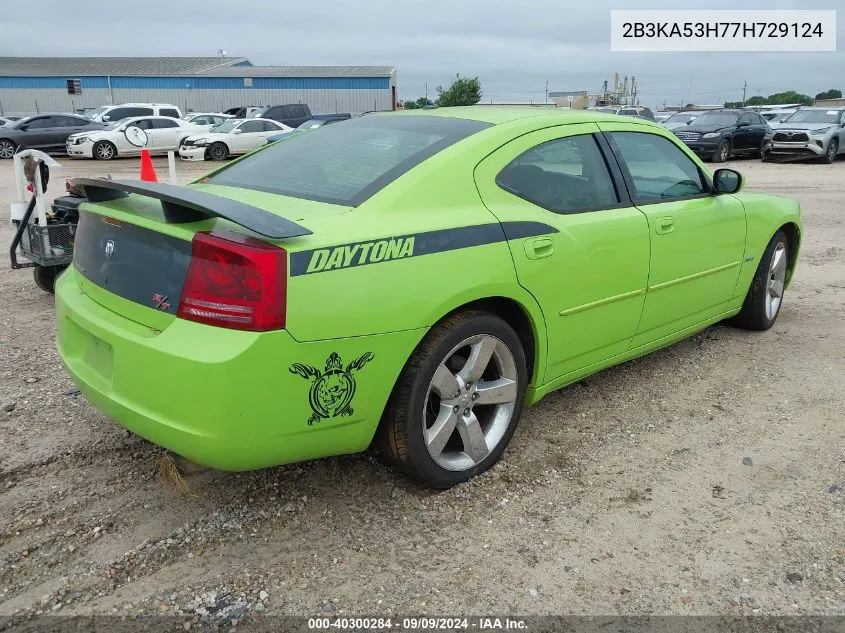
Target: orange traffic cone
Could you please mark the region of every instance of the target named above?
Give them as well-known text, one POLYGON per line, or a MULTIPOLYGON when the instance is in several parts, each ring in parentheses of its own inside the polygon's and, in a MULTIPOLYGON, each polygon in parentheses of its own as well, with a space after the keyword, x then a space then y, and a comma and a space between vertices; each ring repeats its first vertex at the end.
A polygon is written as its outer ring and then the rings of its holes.
POLYGON ((142 181, 153 182, 158 182, 158 180, 148 149, 141 149, 141 161, 140 178, 142 181))

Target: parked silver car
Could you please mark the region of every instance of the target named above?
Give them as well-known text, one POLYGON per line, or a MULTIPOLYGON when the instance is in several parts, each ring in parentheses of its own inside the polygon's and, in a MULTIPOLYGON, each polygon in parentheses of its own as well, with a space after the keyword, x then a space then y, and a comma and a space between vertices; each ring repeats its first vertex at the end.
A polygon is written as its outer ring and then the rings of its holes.
POLYGON ((838 154, 845 153, 845 108, 813 107, 800 109, 778 125, 773 137, 770 150, 764 158, 780 155, 788 155, 812 157, 819 157, 826 163, 830 164, 835 160, 838 154))

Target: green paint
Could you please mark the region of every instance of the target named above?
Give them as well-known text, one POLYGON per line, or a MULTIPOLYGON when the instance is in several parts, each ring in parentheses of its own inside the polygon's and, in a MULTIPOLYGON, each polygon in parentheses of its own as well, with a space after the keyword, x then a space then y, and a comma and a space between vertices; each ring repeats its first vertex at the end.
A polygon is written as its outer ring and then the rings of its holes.
MULTIPOLYGON (((478 107, 397 113, 389 116, 448 116, 474 118, 496 124, 423 162, 355 209, 216 185, 193 184, 199 189, 243 201, 291 219, 313 231, 311 235, 277 242, 290 253, 309 252, 306 273, 288 278, 286 331, 259 333, 241 332, 188 322, 116 296, 85 281, 72 267, 58 278, 56 295, 58 353, 86 398, 112 420, 147 439, 195 461, 226 470, 243 470, 365 450, 369 445, 399 373, 430 327, 456 308, 492 296, 511 301, 529 320, 537 351, 526 402, 533 403, 551 391, 607 367, 665 346, 739 311, 767 241, 785 223, 802 227, 798 203, 785 198, 746 192, 564 215, 549 212, 499 188, 494 176, 513 159, 538 144, 563 137, 605 131, 646 131, 672 140, 706 175, 712 172, 668 131, 647 121, 621 119, 592 112, 478 107), (543 222, 559 232, 418 256, 423 233, 498 222, 543 222), (655 222, 670 215, 675 219, 672 232, 657 235, 655 222), (545 240, 540 258, 529 241, 545 240)), ((156 204, 134 197, 84 207, 189 241, 197 230, 243 230, 219 219, 190 224, 163 224, 156 204)))

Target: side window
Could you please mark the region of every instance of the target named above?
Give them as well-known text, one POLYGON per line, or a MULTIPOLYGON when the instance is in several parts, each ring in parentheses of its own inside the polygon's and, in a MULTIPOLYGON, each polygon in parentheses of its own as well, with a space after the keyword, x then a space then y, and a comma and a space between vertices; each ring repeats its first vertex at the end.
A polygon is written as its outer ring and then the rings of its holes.
POLYGON ((757 114, 753 114, 752 117, 752 121, 753 125, 766 125, 766 121, 759 115, 757 114))
POLYGON ((154 114, 153 108, 141 107, 129 107, 125 109, 129 113, 124 116, 150 116, 154 114))
POLYGON ((86 121, 74 117, 66 116, 59 117, 53 117, 58 120, 58 125, 65 127, 79 127, 85 125, 86 121))
POLYGON ((27 129, 31 130, 34 129, 42 129, 46 128, 53 127, 53 121, 54 117, 38 117, 40 118, 33 119, 27 123, 27 129))
POLYGON ((745 113, 741 115, 739 120, 739 124, 749 124, 749 125, 753 124, 752 121, 751 116, 749 113, 745 113))
POLYGON ((129 108, 120 107, 106 112, 104 115, 109 117, 109 121, 118 121, 133 115, 129 114, 129 108))
POLYGON ((615 143, 618 153, 629 173, 634 187, 632 194, 636 202, 660 201, 668 199, 695 196, 709 193, 709 188, 697 166, 675 143, 664 137, 656 134, 636 132, 614 132, 609 135, 615 143))
POLYGON ((240 126, 240 130, 244 133, 260 132, 264 131, 264 121, 248 121, 240 126))
POLYGON ((154 125, 154 121, 151 119, 140 119, 131 124, 132 125, 144 130, 148 130, 153 129, 154 125))
POLYGON ((162 119, 154 119, 151 121, 153 129, 166 129, 179 127, 178 122, 174 120, 162 119))
POLYGON ((301 105, 289 105, 284 107, 284 119, 291 119, 300 118, 306 115, 304 109, 301 105))
POLYGON ((506 191, 546 209, 559 213, 571 213, 613 207, 620 201, 603 156, 594 137, 590 135, 580 135, 553 140, 531 148, 510 162, 496 177, 497 184, 506 191))
POLYGON ((192 119, 191 123, 198 125, 206 125, 212 123, 213 117, 203 116, 199 116, 192 119))
POLYGON ((845 111, 844 109, 841 113, 840 120, 840 124, 845 124, 845 111))
POLYGON ((281 131, 281 126, 274 123, 270 121, 264 121, 264 131, 271 132, 277 131, 281 131))
POLYGON ((162 116, 166 116, 170 117, 179 118, 179 114, 176 109, 170 108, 165 108, 160 110, 160 115, 162 116))

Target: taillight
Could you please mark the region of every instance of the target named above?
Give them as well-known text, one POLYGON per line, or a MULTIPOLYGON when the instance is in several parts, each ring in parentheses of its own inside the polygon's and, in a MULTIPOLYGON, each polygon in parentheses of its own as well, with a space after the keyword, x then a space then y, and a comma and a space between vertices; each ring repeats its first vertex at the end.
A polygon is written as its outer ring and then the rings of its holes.
POLYGON ((177 315, 184 319, 227 328, 254 331, 284 329, 286 316, 287 254, 284 249, 252 238, 236 235, 218 236, 207 233, 196 233, 192 242, 192 257, 184 284, 177 315))

